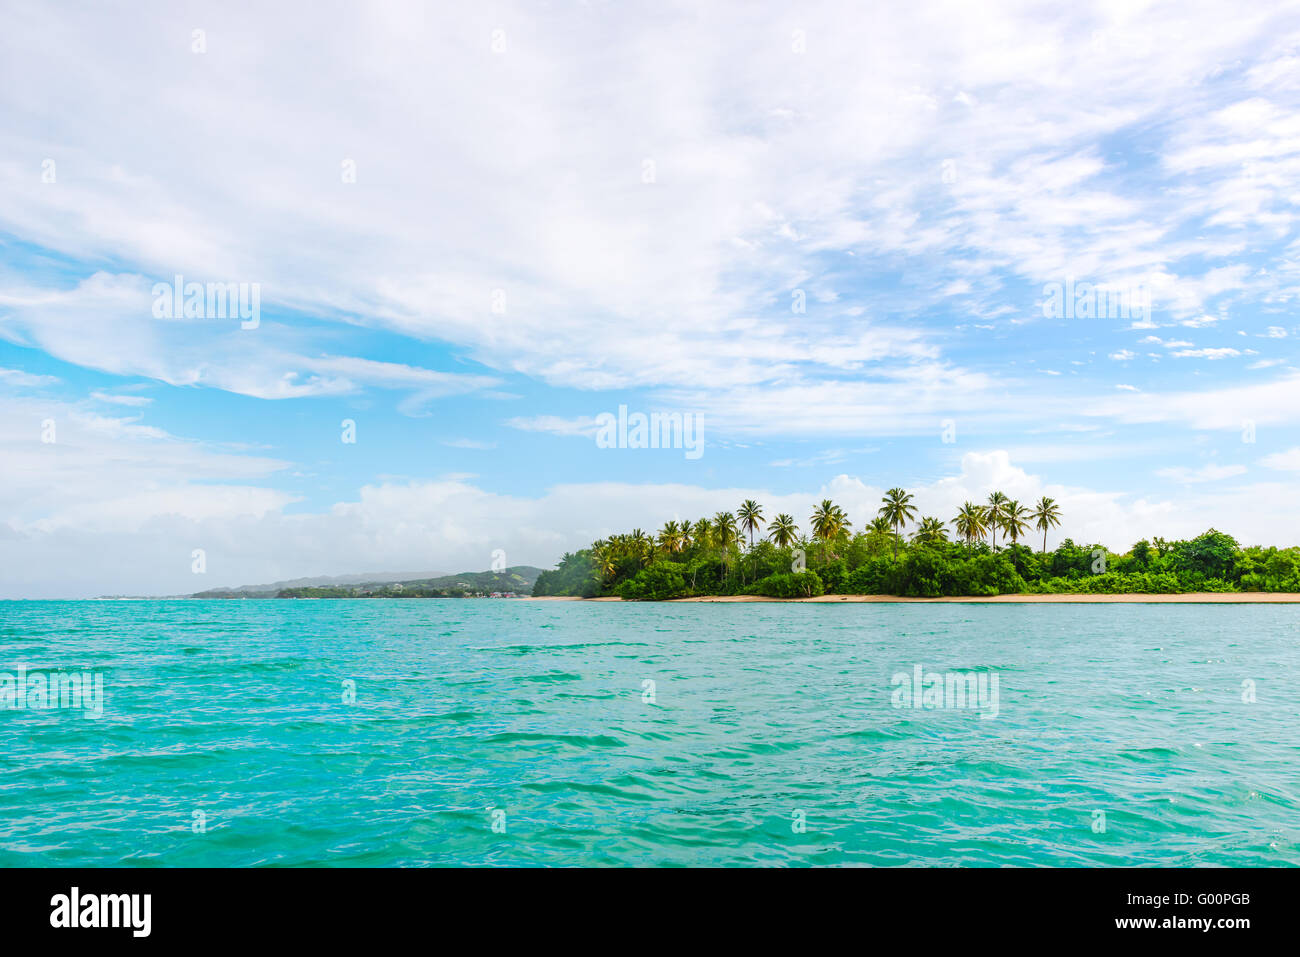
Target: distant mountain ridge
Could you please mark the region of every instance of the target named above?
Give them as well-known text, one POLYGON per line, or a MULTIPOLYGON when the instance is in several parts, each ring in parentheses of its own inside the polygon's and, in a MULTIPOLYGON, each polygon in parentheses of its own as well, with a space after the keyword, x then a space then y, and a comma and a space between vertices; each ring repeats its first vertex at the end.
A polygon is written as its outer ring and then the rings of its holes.
POLYGON ((285 588, 320 587, 365 584, 375 584, 421 580, 429 580, 445 577, 447 573, 437 571, 433 572, 388 572, 358 573, 336 576, 318 576, 273 582, 268 584, 247 585, 209 589, 189 597, 206 596, 218 593, 225 594, 276 592, 285 588))
POLYGON ((231 598, 320 597, 381 597, 405 593, 424 594, 445 593, 449 595, 508 592, 525 595, 531 594, 534 583, 543 570, 533 566, 512 566, 499 571, 463 572, 450 575, 434 573, 367 573, 338 576, 321 576, 254 585, 211 589, 189 595, 190 598, 231 598))

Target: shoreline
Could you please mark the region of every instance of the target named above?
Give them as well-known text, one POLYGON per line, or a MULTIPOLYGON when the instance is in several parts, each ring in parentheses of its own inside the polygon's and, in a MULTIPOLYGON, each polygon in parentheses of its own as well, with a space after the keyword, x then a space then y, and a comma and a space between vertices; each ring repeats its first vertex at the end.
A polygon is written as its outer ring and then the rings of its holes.
MULTIPOLYGON (((950 603, 1049 604, 1133 603, 1226 604, 1300 604, 1300 593, 1230 592, 1196 592, 1191 593, 1157 594, 1130 593, 1122 594, 1011 594, 992 596, 946 596, 934 598, 920 598, 886 595, 826 595, 808 598, 775 598, 764 596, 700 596, 672 599, 648 603, 725 603, 748 602, 835 603, 950 603)), ((587 599, 574 596, 521 596, 526 601, 545 601, 623 602, 622 598, 614 596, 587 599)))

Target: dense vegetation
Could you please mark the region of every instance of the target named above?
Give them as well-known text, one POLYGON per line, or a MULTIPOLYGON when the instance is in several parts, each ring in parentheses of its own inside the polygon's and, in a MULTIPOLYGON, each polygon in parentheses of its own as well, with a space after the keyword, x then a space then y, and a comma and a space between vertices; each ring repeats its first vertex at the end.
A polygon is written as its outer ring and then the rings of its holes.
POLYGON ((700 595, 754 594, 775 597, 809 597, 824 594, 886 594, 912 597, 977 596, 1016 593, 1173 593, 1199 591, 1300 592, 1300 548, 1242 548, 1230 535, 1211 529, 1190 541, 1142 540, 1120 555, 1098 544, 1078 545, 1068 538, 1053 551, 1046 551, 1046 532, 1060 524, 1060 506, 1045 496, 1031 510, 995 491, 984 506, 966 502, 952 522, 957 540, 950 540, 947 524, 934 517, 917 517, 910 493, 892 488, 885 496, 878 516, 856 532, 844 512, 830 501, 823 501, 810 518, 810 534, 801 534, 792 516, 782 514, 765 523, 761 506, 749 499, 737 510, 694 522, 670 521, 653 537, 638 529, 594 543, 590 548, 564 555, 556 570, 542 572, 533 587, 534 596, 617 596, 632 600, 659 600, 700 595), (1030 532, 1044 535, 1039 552, 1021 542, 1030 532))

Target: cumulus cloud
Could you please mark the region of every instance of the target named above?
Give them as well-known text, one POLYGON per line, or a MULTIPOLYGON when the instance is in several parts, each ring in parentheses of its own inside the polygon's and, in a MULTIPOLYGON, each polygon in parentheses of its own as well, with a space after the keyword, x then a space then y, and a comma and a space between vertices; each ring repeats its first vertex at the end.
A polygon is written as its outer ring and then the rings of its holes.
MULTIPOLYGON (((654 531, 667 519, 697 519, 754 497, 773 515, 788 511, 804 526, 816 503, 827 496, 845 508, 857 529, 876 515, 885 485, 857 475, 837 474, 805 493, 783 493, 759 486, 706 487, 692 483, 564 482, 532 496, 493 492, 460 475, 367 484, 354 497, 317 512, 288 512, 289 499, 255 481, 277 471, 282 462, 231 457, 162 435, 136 433, 128 422, 73 419, 56 447, 30 453, 69 456, 57 472, 61 484, 34 499, 21 516, 0 525, 0 597, 81 597, 102 594, 174 594, 311 575, 422 568, 451 572, 487 568, 496 549, 504 550, 508 563, 550 566, 559 554, 635 526, 654 531), (114 435, 120 447, 114 468, 94 478, 79 478, 77 464, 114 435), (204 549, 206 574, 192 573, 192 550, 204 549)), ((1300 516, 1294 495, 1287 485, 1264 483, 1185 501, 1136 499, 1123 493, 1052 483, 1014 464, 1006 451, 965 454, 953 474, 913 489, 919 513, 949 520, 965 500, 982 502, 994 488, 1029 506, 1044 494, 1059 500, 1066 522, 1048 535, 1049 547, 1065 536, 1124 549, 1137 537, 1193 535, 1230 514, 1234 532, 1248 541, 1274 542, 1278 529, 1300 516)), ((0 493, 35 492, 7 473, 0 493)))

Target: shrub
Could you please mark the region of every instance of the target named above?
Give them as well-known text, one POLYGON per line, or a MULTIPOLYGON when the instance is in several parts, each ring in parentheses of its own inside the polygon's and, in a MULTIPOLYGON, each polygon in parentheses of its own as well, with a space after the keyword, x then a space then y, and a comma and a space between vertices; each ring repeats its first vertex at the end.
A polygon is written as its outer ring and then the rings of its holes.
POLYGON ((844 586, 844 592, 852 594, 886 594, 886 586, 893 563, 888 557, 880 556, 869 559, 849 575, 844 586))
POLYGON ((827 564, 818 573, 824 585, 826 592, 833 593, 843 593, 848 577, 848 570, 844 559, 840 558, 827 564))
POLYGON ((686 584, 679 565, 669 562, 661 561, 652 564, 618 586, 618 594, 623 598, 629 600, 663 600, 683 596, 686 592, 686 584))
POLYGON ((822 580, 816 572, 807 571, 792 573, 779 573, 760 580, 748 589, 749 593, 777 598, 816 597, 824 594, 825 590, 822 580))

